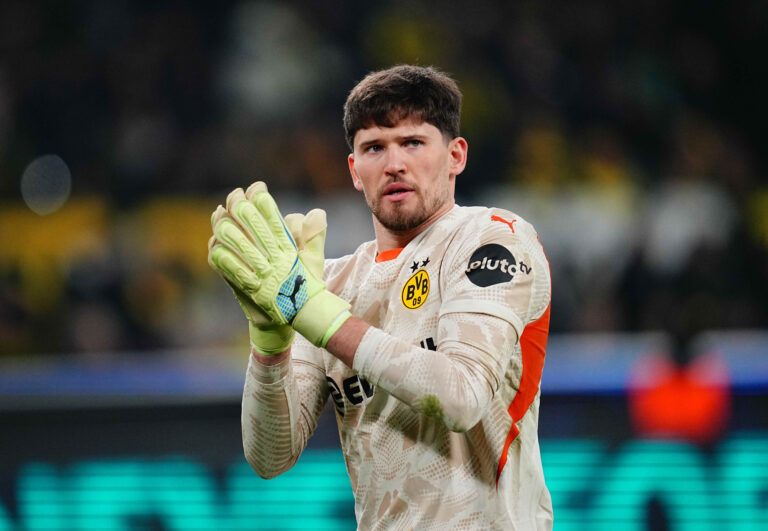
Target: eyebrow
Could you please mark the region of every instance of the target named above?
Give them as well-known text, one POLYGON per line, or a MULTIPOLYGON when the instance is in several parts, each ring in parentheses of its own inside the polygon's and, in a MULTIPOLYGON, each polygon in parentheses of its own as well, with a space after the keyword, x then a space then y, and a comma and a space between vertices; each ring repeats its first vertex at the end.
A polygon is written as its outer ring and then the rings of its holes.
MULTIPOLYGON (((410 140, 419 140, 423 141, 427 139, 429 135, 414 133, 416 134, 411 134, 399 136, 393 139, 399 143, 401 143, 410 140)), ((380 137, 379 137, 360 143, 359 146, 362 150, 370 146, 384 143, 380 137)))

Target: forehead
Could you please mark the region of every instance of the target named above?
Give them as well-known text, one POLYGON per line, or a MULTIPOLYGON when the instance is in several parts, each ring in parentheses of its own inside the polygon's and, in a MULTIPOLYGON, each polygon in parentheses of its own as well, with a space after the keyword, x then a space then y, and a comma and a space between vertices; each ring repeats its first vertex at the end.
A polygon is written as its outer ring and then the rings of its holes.
POLYGON ((355 133, 354 142, 355 145, 377 139, 392 138, 414 136, 427 136, 442 137, 441 132, 437 127, 427 122, 411 119, 402 119, 390 127, 375 125, 366 128, 362 128, 355 133))

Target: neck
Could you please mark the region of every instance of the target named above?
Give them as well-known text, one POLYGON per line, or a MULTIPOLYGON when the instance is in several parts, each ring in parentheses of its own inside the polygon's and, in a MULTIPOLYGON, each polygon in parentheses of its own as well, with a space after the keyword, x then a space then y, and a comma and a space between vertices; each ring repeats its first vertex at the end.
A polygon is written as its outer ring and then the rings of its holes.
POLYGON ((453 199, 442 207, 426 220, 414 228, 403 231, 395 231, 388 229, 381 224, 377 218, 373 215, 373 223, 378 251, 381 252, 390 249, 403 248, 412 240, 453 208, 454 204, 453 199))

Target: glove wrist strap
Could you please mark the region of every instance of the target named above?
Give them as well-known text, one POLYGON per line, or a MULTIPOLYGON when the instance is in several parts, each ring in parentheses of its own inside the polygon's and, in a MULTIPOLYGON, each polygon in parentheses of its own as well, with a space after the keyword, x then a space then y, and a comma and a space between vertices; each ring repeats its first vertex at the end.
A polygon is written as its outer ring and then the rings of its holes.
POLYGON ((348 317, 350 304, 327 290, 324 290, 309 299, 298 313, 292 323, 293 328, 300 333, 314 345, 324 347, 331 335, 333 335, 348 317))
POLYGON ((295 334, 294 330, 288 325, 275 325, 271 326, 267 329, 256 325, 249 320, 249 334, 251 347, 260 354, 265 355, 275 355, 285 351, 290 347, 294 338, 295 334))
POLYGON ((324 335, 319 346, 325 348, 327 344, 330 339, 339 329, 344 323, 347 319, 351 317, 351 313, 349 311, 345 311, 341 314, 340 314, 328 329, 324 335))

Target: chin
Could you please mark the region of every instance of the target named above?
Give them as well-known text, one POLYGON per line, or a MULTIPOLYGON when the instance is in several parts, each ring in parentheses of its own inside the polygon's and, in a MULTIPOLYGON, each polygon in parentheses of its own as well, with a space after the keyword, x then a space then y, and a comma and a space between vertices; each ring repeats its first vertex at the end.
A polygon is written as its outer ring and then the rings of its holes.
POLYGON ((414 229, 423 223, 428 217, 423 211, 417 212, 400 212, 396 211, 383 214, 380 212, 374 214, 383 227, 391 231, 398 232, 403 232, 414 229))

